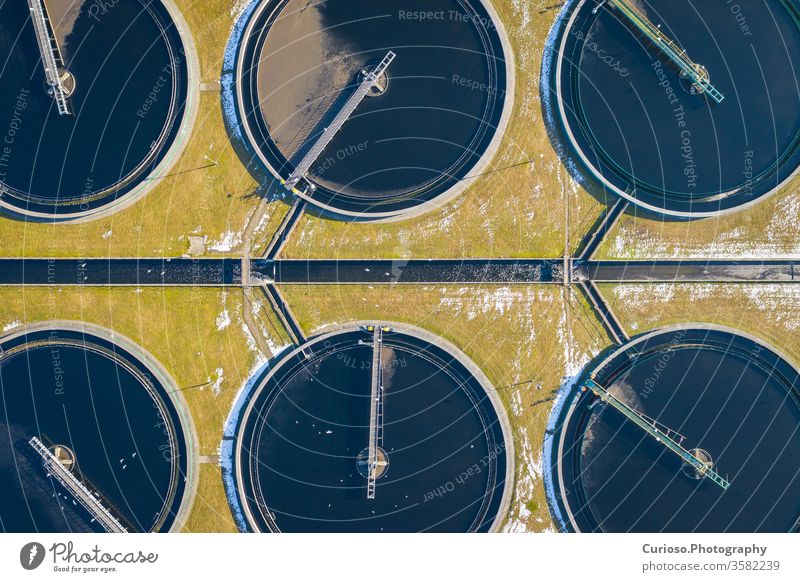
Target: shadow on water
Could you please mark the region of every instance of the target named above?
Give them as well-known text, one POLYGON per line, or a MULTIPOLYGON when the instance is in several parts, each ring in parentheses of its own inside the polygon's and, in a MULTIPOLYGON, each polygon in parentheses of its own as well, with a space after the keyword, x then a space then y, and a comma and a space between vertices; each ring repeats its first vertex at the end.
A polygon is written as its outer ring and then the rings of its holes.
POLYGON ((242 197, 246 198, 266 198, 270 201, 281 200, 291 205, 292 197, 262 163, 250 142, 243 134, 238 99, 236 93, 236 62, 239 57, 244 31, 254 10, 260 2, 252 2, 239 16, 233 27, 230 37, 226 46, 220 74, 221 87, 220 104, 225 128, 230 144, 237 156, 253 179, 259 186, 242 197))
MULTIPOLYGON (((556 90, 556 62, 559 56, 558 52, 567 21, 571 15, 577 0, 570 1, 550 6, 539 13, 560 9, 546 41, 540 83, 540 99, 543 119, 549 141, 560 162, 568 172, 571 178, 575 181, 598 202, 610 207, 620 197, 595 178, 576 153, 564 131, 563 123, 560 119, 558 98, 556 90)), ((661 222, 686 222, 698 219, 670 216, 652 211, 630 204, 623 215, 661 222)), ((595 222, 589 232, 593 231, 603 219, 603 214, 595 222)))

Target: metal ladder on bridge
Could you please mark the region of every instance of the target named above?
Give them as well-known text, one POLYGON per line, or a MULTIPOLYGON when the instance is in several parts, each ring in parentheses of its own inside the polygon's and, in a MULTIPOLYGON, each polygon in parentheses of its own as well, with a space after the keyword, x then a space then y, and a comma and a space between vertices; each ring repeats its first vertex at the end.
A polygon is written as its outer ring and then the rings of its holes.
POLYGON ((724 490, 728 489, 730 482, 714 471, 712 467, 672 438, 669 433, 675 431, 663 430, 658 426, 656 422, 630 407, 612 394, 592 378, 585 382, 583 390, 589 389, 603 401, 613 407, 655 439, 669 450, 678 456, 685 462, 694 468, 697 474, 710 479, 724 490))
POLYGON ((691 60, 683 49, 679 48, 674 42, 663 34, 643 13, 627 0, 608 0, 609 5, 618 9, 636 29, 640 31, 694 82, 693 83, 716 102, 721 103, 725 97, 711 84, 709 74, 705 68, 691 60))
POLYGON ((111 513, 86 487, 82 482, 78 480, 35 435, 28 442, 41 457, 43 465, 49 476, 55 477, 73 496, 103 527, 108 533, 127 533, 127 529, 111 513))
POLYGON ((63 85, 58 63, 62 61, 57 42, 50 30, 47 18, 45 14, 44 0, 28 0, 31 17, 45 73, 46 81, 55 100, 60 115, 71 115, 72 111, 68 99, 67 92, 63 85))
POLYGON ((324 130, 316 142, 298 164, 288 179, 283 183, 286 188, 293 191, 300 180, 304 178, 313 164, 319 157, 354 111, 387 69, 396 56, 395 52, 389 51, 376 68, 367 73, 358 87, 332 121, 324 130))
POLYGON ((370 423, 368 457, 368 472, 367 499, 375 499, 378 468, 378 451, 383 443, 383 361, 382 357, 383 343, 383 327, 375 326, 373 330, 373 342, 372 377, 370 415, 370 423))

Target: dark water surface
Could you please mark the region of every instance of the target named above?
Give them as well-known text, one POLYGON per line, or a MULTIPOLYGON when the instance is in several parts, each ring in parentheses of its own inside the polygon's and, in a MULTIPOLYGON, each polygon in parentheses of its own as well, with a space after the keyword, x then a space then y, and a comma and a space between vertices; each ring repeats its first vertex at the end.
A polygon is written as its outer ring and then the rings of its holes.
POLYGON ((329 120, 326 112, 341 105, 358 83, 357 73, 366 65, 379 62, 390 49, 398 55, 389 68, 389 89, 380 97, 366 97, 311 170, 312 178, 320 187, 313 197, 334 207, 356 212, 389 211, 409 207, 439 195, 469 173, 492 138, 501 113, 506 87, 504 56, 495 25, 479 0, 380 1, 357 0, 308 3, 304 0, 272 1, 253 33, 257 39, 245 72, 245 105, 248 111, 255 109, 249 120, 259 132, 258 145, 282 177, 288 177, 304 144, 316 140, 329 120))
POLYGON ((103 531, 57 480, 47 477, 40 458, 28 442, 34 435, 48 446, 59 444, 68 446, 76 455, 79 477, 91 491, 98 492, 108 508, 131 531, 169 530, 183 494, 186 456, 182 434, 176 429, 175 409, 166 405, 165 388, 130 354, 101 339, 76 332, 59 330, 31 333, 2 343, 0 353, 0 484, 0 532, 29 532, 103 531), (136 376, 114 360, 122 357, 137 370, 136 376), (142 383, 138 374, 149 376, 152 393, 142 383))
POLYGON ((312 359, 294 358, 282 363, 276 378, 264 390, 240 434, 245 450, 243 468, 247 496, 260 528, 294 532, 342 532, 487 531, 497 513, 504 486, 505 458, 502 435, 495 412, 482 387, 458 362, 438 348, 407 335, 395 333, 384 334, 385 437, 383 446, 389 457, 388 472, 377 481, 376 499, 366 499, 367 480, 358 471, 355 458, 368 445, 370 405, 372 347, 358 344, 373 337, 367 332, 340 333, 315 349, 312 359))
POLYGON ((634 196, 659 208, 680 211, 710 211, 727 208, 756 199, 786 179, 800 164, 800 83, 797 72, 800 61, 800 17, 796 0, 744 0, 735 3, 692 0, 638 0, 634 3, 673 41, 685 50, 691 60, 707 68, 712 83, 725 97, 719 105, 704 96, 690 94, 669 60, 608 5, 592 16, 593 2, 587 2, 567 37, 561 78, 568 122, 581 149, 603 176, 624 191, 638 188, 634 196))
POLYGON ((800 377, 795 369, 768 349, 745 338, 720 331, 678 330, 653 337, 614 358, 598 374, 598 381, 629 406, 684 436, 683 447, 704 449, 712 456, 715 470, 732 483, 726 491, 709 480, 697 480, 689 476, 680 459, 613 408, 600 404, 589 392, 579 396, 578 407, 564 429, 568 437, 561 460, 568 503, 581 530, 660 532, 784 532, 797 529, 800 511, 800 377))
POLYGON ((47 0, 47 5, 66 66, 77 82, 71 101, 75 116, 59 116, 54 100, 45 93, 45 77, 27 3, 5 0, 0 5, 0 130, 7 147, 0 162, 0 182, 5 188, 4 201, 22 210, 61 214, 88 210, 104 205, 137 185, 160 160, 171 143, 182 115, 186 91, 186 68, 181 41, 164 6, 156 0, 120 0, 102 3, 85 0, 47 0))

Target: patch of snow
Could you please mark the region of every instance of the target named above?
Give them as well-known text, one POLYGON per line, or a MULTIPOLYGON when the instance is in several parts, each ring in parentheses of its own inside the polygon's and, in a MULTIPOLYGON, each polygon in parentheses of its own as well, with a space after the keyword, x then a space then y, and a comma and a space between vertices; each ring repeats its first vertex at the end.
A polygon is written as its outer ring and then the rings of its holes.
POLYGON ((236 21, 244 12, 253 0, 235 0, 231 8, 230 13, 231 17, 236 21))
MULTIPOLYGON (((211 385, 211 389, 215 396, 220 394, 222 384, 224 380, 224 368, 217 368, 214 373, 214 377, 216 378, 211 385)), ((209 378, 209 382, 212 380, 209 378)))
POLYGON ((713 242, 692 242, 690 233, 678 240, 668 240, 659 233, 650 232, 645 228, 639 228, 636 221, 623 224, 616 231, 609 243, 609 250, 615 258, 626 259, 640 258, 657 259, 665 258, 708 259, 796 259, 800 254, 800 240, 796 235, 800 227, 800 191, 785 196, 765 227, 749 226, 740 226, 717 232, 713 242))
POLYGON ((231 324, 231 319, 227 307, 227 293, 223 292, 222 297, 223 310, 216 319, 216 326, 218 331, 222 331, 227 328, 231 324))
POLYGON ((224 232, 220 240, 211 242, 207 248, 211 251, 216 252, 229 252, 234 248, 242 244, 242 233, 231 230, 224 232))
POLYGON ((511 411, 513 415, 518 417, 522 415, 523 411, 523 407, 522 390, 515 390, 512 394, 510 399, 510 403, 511 411))
MULTIPOLYGON (((796 316, 797 308, 800 303, 800 286, 782 283, 761 283, 757 285, 730 283, 722 284, 710 283, 678 284, 627 284, 615 286, 613 290, 615 297, 633 309, 642 308, 648 305, 659 304, 667 305, 678 293, 687 295, 692 302, 714 300, 721 305, 737 302, 741 303, 743 310, 762 312, 764 318, 780 325, 787 331, 800 331, 800 319, 796 316)), ((653 320, 639 323, 653 323, 653 320)))
MULTIPOLYGON (((623 304, 633 309, 657 302, 662 304, 671 302, 675 295, 676 285, 669 283, 661 283, 657 284, 637 285, 622 285, 613 287, 613 292, 616 298, 623 304)), ((702 291, 695 291, 701 294, 702 291)))
POLYGON ((218 450, 223 481, 227 498, 235 521, 239 530, 243 532, 248 531, 247 524, 238 495, 238 489, 236 485, 233 466, 234 444, 240 418, 244 407, 251 393, 255 389, 257 382, 265 372, 269 365, 268 361, 261 353, 256 350, 256 358, 248 376, 239 389, 233 401, 231 410, 223 425, 223 439, 218 450))
POLYGON ((236 111, 235 82, 234 72, 237 53, 247 23, 258 2, 251 0, 235 0, 231 10, 231 15, 234 19, 228 43, 226 46, 223 58, 223 73, 220 78, 223 115, 227 126, 236 140, 244 144, 243 135, 236 111))
POLYGON ((108 239, 113 235, 113 231, 112 230, 108 230, 101 235, 103 239, 107 240, 108 239))
POLYGON ((22 325, 22 322, 18 320, 15 320, 5 325, 4 326, 2 331, 5 333, 13 329, 22 325))
MULTIPOLYGON (((262 301, 254 298, 252 302, 251 307, 256 323, 261 331, 261 334, 267 346, 272 353, 273 357, 278 355, 292 345, 288 343, 280 345, 275 343, 272 335, 269 330, 263 323, 263 318, 258 317, 263 305, 262 301)), ((260 351, 256 346, 256 342, 246 325, 242 325, 248 340, 248 345, 252 351, 260 351)))
MULTIPOLYGON (((311 330, 312 335, 315 334, 321 330, 325 329, 325 328, 338 326, 340 324, 337 322, 329 322, 331 323, 326 323, 316 327, 311 330)), ((366 298, 362 298, 363 301, 366 298)))
MULTIPOLYGON (((555 89, 551 88, 552 66, 554 60, 553 56, 557 50, 557 44, 559 40, 559 32, 563 25, 568 12, 571 7, 571 3, 565 3, 558 15, 557 15, 549 32, 542 53, 542 65, 540 79, 540 84, 542 88, 541 93, 546 95, 555 89)), ((554 113, 552 109, 550 100, 546 99, 544 101, 545 117, 551 128, 555 122, 554 113)), ((527 0, 513 0, 516 8, 517 3, 528 4, 527 0)))
POLYGON ((565 405, 571 401, 570 395, 574 392, 577 383, 580 377, 580 373, 565 378, 557 394, 551 410, 545 434, 542 452, 542 472, 544 476, 545 495, 555 524, 561 529, 565 528, 566 521, 560 510, 554 485, 552 481, 553 469, 551 461, 554 453, 553 448, 556 444, 554 438, 561 419, 562 412, 565 405))
POLYGON ((230 325, 231 321, 228 311, 225 308, 219 315, 216 319, 216 325, 218 331, 222 331, 230 325))

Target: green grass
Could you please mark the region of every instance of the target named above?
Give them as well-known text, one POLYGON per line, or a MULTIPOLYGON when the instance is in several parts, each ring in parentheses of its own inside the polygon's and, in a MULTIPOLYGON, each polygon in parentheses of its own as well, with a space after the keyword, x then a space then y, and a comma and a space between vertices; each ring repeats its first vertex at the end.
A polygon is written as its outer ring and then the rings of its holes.
MULTIPOLYGON (((188 235, 206 235, 209 243, 220 242, 226 234, 242 231, 248 214, 253 212, 258 201, 255 195, 257 184, 239 159, 230 143, 223 121, 219 93, 202 91, 195 126, 182 156, 167 175, 151 177, 159 183, 152 191, 135 204, 108 217, 83 224, 57 225, 26 222, 0 218, 0 246, 5 256, 83 256, 180 256, 188 251, 188 235)), ((213 81, 219 78, 225 46, 232 23, 230 2, 219 0, 179 1, 179 5, 194 35, 199 54, 203 81, 213 81)), ((284 203, 275 202, 270 205, 268 229, 287 211, 284 203)), ((229 250, 217 254, 234 254, 239 248, 229 250)))
MULTIPOLYGON (((242 297, 240 291, 224 293, 220 290, 200 288, 196 289, 70 288, 0 288, 0 328, 16 322, 35 322, 58 318, 95 323, 112 329, 136 342, 151 353, 171 374, 187 401, 199 439, 199 455, 215 455, 222 438, 223 425, 229 413, 234 397, 247 378, 255 362, 255 355, 249 348, 241 324, 242 297), (225 308, 232 322, 224 330, 217 330, 218 318, 225 308), (219 377, 220 369, 223 377, 218 393, 214 393, 208 382, 219 377)), ((187 527, 190 531, 230 531, 233 525, 219 477, 219 471, 203 466, 196 504, 187 527)))
MULTIPOLYGON (((195 130, 183 155, 168 175, 161 178, 156 188, 136 204, 109 217, 82 224, 58 225, 26 222, 0 218, 0 246, 6 256, 47 256, 58 257, 81 256, 180 256, 188 251, 188 235, 206 235, 210 243, 220 241, 228 231, 242 231, 247 215, 253 211, 257 203, 255 196, 256 183, 243 167, 228 141, 217 96, 203 92, 195 130)), ((279 201, 271 205, 271 212, 280 213, 285 205, 279 201)))
POLYGON ((234 21, 232 14, 233 2, 224 0, 174 0, 183 15, 193 35, 199 59, 201 82, 213 82, 218 80, 222 71, 224 53, 234 21))
POLYGON ((606 345, 608 340, 582 300, 574 298, 566 308, 560 286, 534 286, 484 286, 478 287, 414 286, 379 287, 345 286, 283 286, 281 290, 292 306, 305 332, 310 335, 324 325, 357 320, 388 320, 414 324, 445 338, 465 352, 487 375, 505 403, 512 426, 516 456, 516 475, 513 500, 506 528, 515 531, 543 531, 551 526, 540 470, 541 447, 553 397, 561 385, 569 357, 560 340, 567 335, 566 315, 571 319, 575 360, 579 362, 606 345))
POLYGON ((516 92, 513 112, 508 128, 495 158, 483 172, 491 174, 477 180, 469 189, 443 208, 401 223, 369 225, 339 222, 306 215, 300 221, 283 255, 291 258, 320 257, 356 258, 381 256, 389 258, 488 257, 560 257, 564 250, 564 202, 568 199, 570 208, 570 246, 574 247, 602 210, 602 205, 571 181, 568 173, 559 160, 547 136, 539 95, 539 81, 544 43, 560 5, 542 10, 529 3, 501 0, 494 3, 510 38, 516 58, 516 92))
POLYGON ((184 532, 199 533, 233 533, 238 531, 233 520, 227 501, 223 484, 220 467, 204 463, 200 468, 200 477, 195 502, 184 529, 184 532))
POLYGON ((797 234, 800 229, 800 176, 789 183, 782 191, 750 208, 726 216, 695 221, 663 221, 637 215, 630 211, 624 215, 598 250, 597 257, 602 259, 678 257, 701 256, 710 258, 722 256, 783 256, 800 254, 800 244, 797 234))
POLYGON ((743 330, 772 344, 794 361, 796 365, 800 365, 800 339, 797 313, 800 306, 800 288, 793 284, 782 283, 774 284, 761 283, 723 284, 708 283, 704 284, 630 284, 626 285, 606 284, 600 285, 601 291, 607 299, 629 334, 634 335, 656 328, 676 323, 695 322, 720 324, 743 330))

